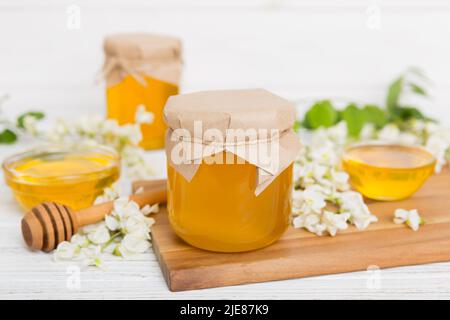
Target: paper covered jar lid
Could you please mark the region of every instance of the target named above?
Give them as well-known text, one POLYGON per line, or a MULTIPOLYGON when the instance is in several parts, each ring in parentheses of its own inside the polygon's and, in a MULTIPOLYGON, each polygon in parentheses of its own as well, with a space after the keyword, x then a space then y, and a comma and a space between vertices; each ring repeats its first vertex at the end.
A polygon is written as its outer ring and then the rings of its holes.
POLYGON ((170 36, 148 33, 120 33, 107 36, 104 41, 104 50, 107 55, 117 56, 130 59, 172 58, 179 58, 181 51, 181 41, 177 38, 170 36))
POLYGON ((177 85, 180 77, 182 64, 181 57, 181 41, 177 38, 170 36, 148 33, 120 33, 107 36, 104 41, 103 45, 105 56, 105 62, 102 71, 103 75, 109 87, 123 80, 126 75, 131 75, 138 81, 145 85, 144 76, 149 76, 177 85))
POLYGON ((285 169, 296 159, 300 146, 299 138, 292 129, 296 117, 294 106, 288 101, 263 89, 248 89, 244 90, 232 90, 208 91, 172 96, 168 99, 164 111, 165 120, 169 128, 166 139, 166 154, 170 165, 189 181, 194 177, 199 165, 203 163, 204 159, 223 152, 229 152, 254 165, 258 168, 257 182, 255 193, 259 194, 285 169))

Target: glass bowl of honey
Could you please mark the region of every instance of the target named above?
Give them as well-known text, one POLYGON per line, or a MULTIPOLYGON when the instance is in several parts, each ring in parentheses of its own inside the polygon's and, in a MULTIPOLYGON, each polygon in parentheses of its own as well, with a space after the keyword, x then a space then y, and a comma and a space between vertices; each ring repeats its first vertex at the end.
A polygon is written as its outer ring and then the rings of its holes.
POLYGON ((347 148, 342 157, 342 164, 345 171, 349 174, 352 187, 368 198, 376 200, 389 201, 404 199, 409 197, 417 191, 434 171, 436 161, 433 155, 424 148, 416 146, 370 142, 371 143, 359 144, 347 148))
POLYGON ((3 162, 3 169, 6 182, 11 188, 16 199, 24 211, 28 211, 34 206, 44 202, 51 201, 66 205, 75 210, 90 206, 102 192, 104 188, 108 187, 118 179, 120 174, 120 160, 116 151, 108 147, 96 145, 73 144, 65 145, 45 145, 34 148, 28 151, 11 156, 3 162))

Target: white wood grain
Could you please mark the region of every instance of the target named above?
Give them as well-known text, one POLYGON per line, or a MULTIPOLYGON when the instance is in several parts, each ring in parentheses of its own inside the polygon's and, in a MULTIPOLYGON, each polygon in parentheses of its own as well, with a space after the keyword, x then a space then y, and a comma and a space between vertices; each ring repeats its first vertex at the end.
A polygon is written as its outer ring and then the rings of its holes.
MULTIPOLYGON (((390 1, 330 0, 301 1, 289 0, 132 0, 126 1, 78 0, 1 0, 0 8, 0 92, 9 92, 12 97, 5 107, 7 113, 14 114, 32 108, 45 110, 51 119, 58 116, 71 117, 89 113, 101 113, 105 110, 103 85, 94 85, 93 80, 102 62, 101 42, 105 34, 122 31, 153 31, 176 35, 183 39, 185 67, 182 86, 183 91, 224 88, 264 87, 288 98, 305 102, 322 97, 382 103, 388 81, 406 67, 412 65, 422 67, 436 83, 433 101, 425 106, 430 114, 450 125, 450 113, 446 111, 450 96, 450 67, 448 60, 450 49, 450 3, 445 0, 396 0, 390 1), (81 30, 69 30, 66 26, 68 5, 78 5, 81 10, 81 30), (381 11, 380 30, 367 28, 368 8, 375 4, 381 11)), ((374 273, 363 272, 177 293, 169 293, 153 254, 149 253, 137 261, 109 260, 107 271, 82 270, 80 290, 68 290, 66 266, 54 263, 49 255, 29 252, 23 245, 19 229, 21 214, 6 186, 0 183, 0 299, 77 298, 195 299, 330 298, 360 299, 365 298, 450 298, 450 263, 406 267, 380 271, 380 288, 368 289, 367 282, 374 273)), ((26 146, 22 144, 12 147, 0 147, 0 159, 26 146)), ((162 154, 151 154, 152 158, 164 168, 162 154)))

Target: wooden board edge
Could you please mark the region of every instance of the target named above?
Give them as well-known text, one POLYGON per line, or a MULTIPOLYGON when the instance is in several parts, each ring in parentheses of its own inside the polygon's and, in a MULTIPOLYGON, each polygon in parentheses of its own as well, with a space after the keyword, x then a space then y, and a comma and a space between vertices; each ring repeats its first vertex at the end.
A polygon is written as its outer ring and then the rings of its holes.
MULTIPOLYGON (((450 261, 450 227, 447 225, 447 232, 444 237, 439 237, 426 241, 419 242, 413 241, 391 247, 384 243, 376 244, 367 250, 341 251, 334 259, 324 260, 322 254, 311 254, 305 257, 309 260, 304 263, 296 256, 286 256, 257 261, 248 262, 244 261, 228 264, 204 266, 198 266, 191 268, 172 268, 170 275, 167 279, 170 291, 181 291, 219 287, 307 277, 367 270, 371 266, 376 266, 381 269, 420 264, 450 261), (430 241, 434 242, 430 249, 430 241)), ((431 227, 421 235, 406 229, 400 232, 410 232, 412 237, 420 237, 433 234, 435 228, 431 227)))
POLYGON ((170 291, 174 291, 171 287, 171 282, 172 284, 171 278, 170 271, 161 253, 157 237, 152 236, 152 248, 156 257, 162 273, 168 287, 170 291))

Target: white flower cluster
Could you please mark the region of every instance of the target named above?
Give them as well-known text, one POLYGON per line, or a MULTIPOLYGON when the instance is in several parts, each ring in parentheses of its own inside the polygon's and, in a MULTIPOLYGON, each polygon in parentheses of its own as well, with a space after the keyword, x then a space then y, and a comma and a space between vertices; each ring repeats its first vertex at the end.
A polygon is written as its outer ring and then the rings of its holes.
POLYGON ((397 209, 394 214, 394 223, 399 224, 407 223, 405 224, 411 228, 411 229, 415 231, 419 230, 420 225, 424 224, 425 222, 420 216, 417 210, 416 209, 410 210, 401 209, 397 209))
POLYGON ((415 120, 415 119, 406 123, 402 129, 402 131, 396 124, 389 124, 382 128, 375 136, 378 140, 395 143, 399 143, 413 145, 421 145, 434 155, 437 161, 435 169, 437 173, 441 171, 443 166, 447 164, 448 162, 450 146, 450 130, 447 128, 434 122, 429 121, 415 120))
POLYGON ((60 243, 54 253, 54 259, 57 261, 78 261, 84 266, 92 266, 103 267, 103 254, 108 253, 128 259, 135 257, 147 251, 151 246, 150 228, 156 222, 149 215, 159 210, 158 204, 152 205, 147 205, 140 209, 137 204, 126 197, 122 197, 115 200, 113 210, 111 214, 106 216, 103 222, 83 227, 78 234, 74 235, 71 240, 60 243))
POLYGON ((113 201, 119 198, 120 197, 120 193, 118 183, 117 181, 110 186, 103 189, 103 193, 96 198, 94 202, 94 205, 100 204, 106 202, 113 201))
POLYGON ((36 117, 30 115, 26 115, 23 119, 23 129, 28 133, 33 136, 35 136, 38 134, 38 130, 37 125, 39 121, 38 121, 36 117))
POLYGON ((305 144, 294 167, 295 187, 293 194, 293 225, 297 228, 303 228, 320 236, 327 234, 335 236, 338 231, 347 229, 350 222, 360 230, 366 229, 371 223, 377 221, 376 216, 372 215, 359 192, 349 191, 348 174, 340 169, 340 159, 347 140, 347 128, 345 122, 341 122, 336 125, 327 129, 321 128, 309 133, 310 137, 305 137, 310 143, 305 144))
POLYGON ((117 121, 113 119, 105 119, 100 116, 90 116, 84 117, 77 121, 70 123, 62 119, 57 120, 56 124, 48 131, 39 134, 51 141, 58 142, 69 140, 80 140, 86 143, 107 145, 116 149, 121 156, 122 162, 126 169, 126 175, 132 179, 148 179, 155 175, 153 168, 144 160, 144 150, 139 145, 142 137, 140 125, 144 123, 151 123, 153 120, 153 114, 146 111, 144 105, 137 108, 136 117, 136 124, 131 124, 119 125, 117 121))

